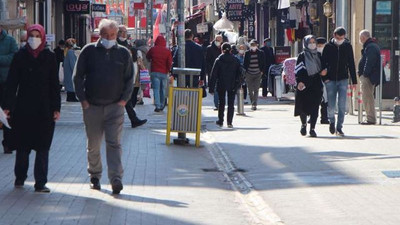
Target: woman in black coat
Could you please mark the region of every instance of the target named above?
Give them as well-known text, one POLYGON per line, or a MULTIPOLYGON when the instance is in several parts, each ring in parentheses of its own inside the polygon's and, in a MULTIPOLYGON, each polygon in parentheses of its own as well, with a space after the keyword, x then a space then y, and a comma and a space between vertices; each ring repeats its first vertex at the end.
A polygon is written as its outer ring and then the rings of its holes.
POLYGON ((295 70, 297 85, 295 100, 295 116, 300 116, 301 122, 302 123, 300 132, 304 137, 307 133, 307 116, 310 116, 310 131, 309 133, 311 137, 318 137, 315 131, 315 127, 318 116, 319 104, 320 106, 322 95, 322 83, 321 76, 326 76, 326 70, 322 70, 321 61, 316 46, 316 38, 312 35, 308 35, 304 38, 303 45, 304 51, 299 54, 297 61, 295 70))
POLYGON ((17 143, 17 148, 16 161, 14 170, 16 178, 14 185, 22 188, 26 179, 29 165, 29 155, 32 149, 36 151, 34 171, 35 183, 35 191, 40 192, 51 192, 46 186, 47 180, 49 151, 54 133, 55 121, 59 119, 61 102, 56 58, 54 53, 44 46, 46 46, 45 32, 43 26, 35 24, 28 28, 28 41, 27 45, 16 53, 11 64, 6 86, 6 96, 3 105, 4 111, 8 116, 12 117, 13 123, 12 125, 17 143))
POLYGON ((215 122, 219 126, 223 126, 225 105, 226 100, 225 97, 227 93, 228 99, 228 105, 227 124, 229 128, 233 128, 232 121, 233 120, 235 95, 237 90, 240 86, 241 71, 240 64, 239 60, 235 56, 231 54, 231 45, 228 43, 224 43, 222 46, 222 54, 216 60, 213 67, 211 74, 211 78, 209 86, 209 91, 212 95, 216 91, 212 87, 216 87, 219 96, 218 117, 218 121, 215 122))

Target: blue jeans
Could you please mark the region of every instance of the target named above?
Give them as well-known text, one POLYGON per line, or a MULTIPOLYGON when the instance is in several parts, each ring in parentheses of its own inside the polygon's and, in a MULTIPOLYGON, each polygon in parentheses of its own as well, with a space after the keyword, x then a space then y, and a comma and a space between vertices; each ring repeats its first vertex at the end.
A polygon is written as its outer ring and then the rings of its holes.
POLYGON ((151 76, 152 87, 153 89, 154 95, 154 99, 156 108, 161 109, 164 107, 165 101, 165 91, 167 83, 167 74, 165 74, 157 72, 152 72, 150 76, 151 76))
POLYGON ((347 91, 348 82, 347 78, 342 80, 336 81, 330 81, 326 83, 325 83, 327 91, 328 99, 328 118, 330 122, 331 123, 335 123, 335 114, 336 102, 338 102, 338 118, 336 128, 338 129, 342 129, 346 109, 347 91))

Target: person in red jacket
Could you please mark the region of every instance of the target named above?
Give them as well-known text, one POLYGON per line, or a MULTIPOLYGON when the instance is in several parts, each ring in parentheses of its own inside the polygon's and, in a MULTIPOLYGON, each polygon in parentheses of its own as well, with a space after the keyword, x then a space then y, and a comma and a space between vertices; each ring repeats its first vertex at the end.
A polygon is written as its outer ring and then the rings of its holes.
POLYGON ((166 39, 162 36, 158 36, 155 42, 155 46, 151 48, 148 52, 146 56, 149 61, 151 61, 151 69, 150 73, 153 91, 154 91, 155 108, 155 112, 159 112, 163 110, 165 106, 165 91, 167 83, 168 74, 171 68, 172 64, 172 55, 170 51, 166 46, 166 39))

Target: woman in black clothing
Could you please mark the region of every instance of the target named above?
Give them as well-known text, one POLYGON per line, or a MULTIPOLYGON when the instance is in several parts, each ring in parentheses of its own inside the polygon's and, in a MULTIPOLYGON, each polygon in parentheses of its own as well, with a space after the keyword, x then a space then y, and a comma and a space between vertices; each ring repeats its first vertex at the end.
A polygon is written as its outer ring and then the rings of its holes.
POLYGON ((211 75, 211 79, 209 85, 209 90, 210 94, 213 94, 215 90, 210 87, 216 87, 219 96, 218 119, 215 123, 219 126, 223 126, 225 105, 226 100, 225 97, 227 93, 228 99, 228 107, 227 124, 229 128, 233 128, 232 122, 233 118, 234 110, 234 103, 236 92, 240 85, 241 69, 239 60, 235 56, 231 54, 231 45, 228 43, 224 43, 222 46, 222 53, 216 60, 212 69, 211 75))
POLYGON ((295 116, 300 116, 301 122, 302 123, 300 132, 304 137, 307 133, 307 116, 310 116, 310 131, 309 133, 311 137, 318 137, 315 131, 315 127, 318 116, 319 104, 320 106, 322 95, 322 85, 321 76, 326 76, 326 70, 322 70, 320 58, 317 49, 315 36, 311 35, 307 35, 304 39, 303 44, 304 51, 299 54, 296 65, 295 71, 296 75, 297 87, 295 102, 295 116))
POLYGON ((15 166, 14 170, 16 178, 14 185, 22 188, 26 179, 29 165, 29 155, 32 149, 36 151, 35 166, 34 165, 35 192, 51 192, 46 186, 47 180, 49 152, 53 137, 55 125, 55 121, 59 119, 61 103, 57 65, 55 54, 46 47, 46 34, 43 27, 39 23, 29 27, 27 32, 29 37, 27 45, 19 50, 14 56, 11 64, 9 73, 6 84, 6 97, 3 103, 4 112, 8 115, 12 117, 13 124, 12 128, 15 134, 17 149, 15 166))

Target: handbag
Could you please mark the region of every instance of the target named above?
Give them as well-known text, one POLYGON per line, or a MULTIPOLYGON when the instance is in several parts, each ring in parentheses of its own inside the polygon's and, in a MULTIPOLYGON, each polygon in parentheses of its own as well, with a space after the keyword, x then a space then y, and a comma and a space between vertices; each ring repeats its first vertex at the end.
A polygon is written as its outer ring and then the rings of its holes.
POLYGON ((140 84, 149 84, 151 81, 149 72, 146 68, 145 70, 140 70, 140 84))
POLYGON ((206 86, 203 86, 201 87, 203 91, 202 92, 202 96, 203 98, 207 97, 207 95, 206 86))

